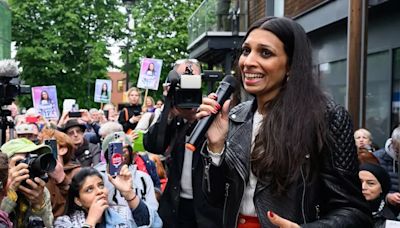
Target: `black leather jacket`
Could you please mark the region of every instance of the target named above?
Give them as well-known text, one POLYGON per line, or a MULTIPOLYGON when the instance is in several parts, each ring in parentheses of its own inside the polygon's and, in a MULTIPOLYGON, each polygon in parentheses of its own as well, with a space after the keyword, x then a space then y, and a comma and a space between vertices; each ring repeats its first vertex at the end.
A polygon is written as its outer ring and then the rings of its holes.
MULTIPOLYGON (((358 163, 351 121, 347 112, 343 107, 330 103, 327 111, 331 136, 334 142, 324 147, 324 152, 319 158, 319 169, 311 171, 306 177, 303 172, 304 165, 310 165, 312 158, 307 158, 306 162, 300 170, 301 174, 298 181, 290 186, 285 196, 275 196, 268 184, 257 183, 253 200, 262 227, 275 227, 269 221, 266 214, 269 210, 304 227, 372 227, 371 213, 361 192, 361 186, 358 176, 358 163)), ((203 146, 202 151, 205 168, 203 182, 203 188, 210 203, 224 207, 223 218, 223 227, 237 228, 237 220, 244 190, 249 179, 250 171, 250 158, 252 127, 253 116, 255 109, 253 101, 246 101, 232 109, 229 115, 230 123, 221 165, 217 167, 211 163, 211 159, 208 155, 206 147, 203 146)))

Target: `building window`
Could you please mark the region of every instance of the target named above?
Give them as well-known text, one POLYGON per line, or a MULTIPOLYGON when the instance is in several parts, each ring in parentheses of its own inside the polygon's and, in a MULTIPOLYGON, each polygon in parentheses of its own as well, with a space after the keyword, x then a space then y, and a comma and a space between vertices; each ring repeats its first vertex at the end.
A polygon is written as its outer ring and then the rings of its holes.
POLYGON ((117 91, 119 92, 123 92, 124 90, 124 80, 118 80, 117 83, 117 91))
POLYGON ((393 55, 393 83, 392 102, 392 117, 391 130, 398 126, 400 123, 400 48, 398 48, 394 50, 393 55))
POLYGON ((329 96, 337 103, 341 105, 345 106, 346 102, 346 60, 341 60, 339 61, 333 62, 320 64, 318 68, 319 71, 320 83, 323 91, 329 96))
POLYGON ((274 0, 274 16, 280 17, 284 16, 284 0, 274 0))
MULTIPOLYGON (((373 138, 373 142, 382 148, 385 144, 385 142, 391 132, 390 125, 391 97, 391 76, 390 72, 391 66, 390 56, 388 50, 383 52, 380 52, 369 54, 367 58, 367 76, 365 96, 365 105, 366 103, 365 112, 366 127, 371 133, 373 138)), ((400 77, 394 82, 393 91, 393 95, 396 91, 400 91, 400 77)))

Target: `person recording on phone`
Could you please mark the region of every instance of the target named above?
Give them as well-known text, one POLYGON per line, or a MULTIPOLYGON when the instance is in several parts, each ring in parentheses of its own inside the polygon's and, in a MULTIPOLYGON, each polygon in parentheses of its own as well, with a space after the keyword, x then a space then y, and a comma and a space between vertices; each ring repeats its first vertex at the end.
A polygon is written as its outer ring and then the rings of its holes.
POLYGON ((139 89, 135 87, 132 87, 127 91, 127 95, 129 103, 127 107, 124 108, 120 111, 118 121, 123 127, 125 133, 129 133, 134 130, 141 117, 142 108, 140 102, 141 104, 141 95, 139 89))
MULTIPOLYGON (((217 227, 221 227, 222 221, 222 210, 214 208, 208 205, 201 190, 202 171, 203 167, 200 154, 185 149, 185 142, 194 125, 197 107, 187 108, 182 108, 176 107, 178 96, 170 95, 174 88, 165 87, 165 102, 164 109, 156 122, 152 125, 144 136, 144 146, 147 151, 158 154, 164 154, 167 158, 167 163, 169 170, 167 186, 161 197, 159 209, 159 213, 164 223, 164 227, 205 227, 210 228, 217 227), (161 140, 157 137, 160 136, 161 140)), ((184 75, 189 78, 201 75, 201 67, 198 61, 194 59, 185 59, 176 61, 175 65, 169 76, 180 77, 184 75)), ((200 96, 201 101, 201 92, 199 88, 200 96)))
POLYGON ((8 141, 0 147, 1 152, 7 155, 9 160, 9 166, 8 185, 7 196, 2 200, 0 209, 8 213, 15 227, 52 227, 53 219, 52 208, 50 200, 50 194, 48 190, 45 186, 46 184, 45 180, 48 172, 54 169, 55 164, 55 160, 51 160, 52 156, 50 147, 43 144, 37 145, 25 138, 19 138, 8 141), (27 162, 39 158, 43 159, 43 154, 45 157, 45 161, 49 161, 47 167, 39 167, 44 169, 39 170, 35 162, 27 162), (45 175, 35 175, 39 173, 43 174, 45 175), (39 157, 34 158, 35 154, 39 157))
POLYGON ((114 132, 107 135, 104 139, 102 145, 102 149, 104 153, 105 161, 94 166, 95 169, 99 171, 105 181, 105 186, 109 192, 109 197, 108 195, 109 202, 112 202, 118 205, 128 205, 128 203, 119 190, 117 189, 106 179, 107 175, 113 172, 117 172, 123 165, 127 165, 128 169, 131 173, 133 182, 131 186, 138 198, 143 201, 148 209, 151 218, 150 224, 154 226, 161 225, 161 220, 158 215, 157 210, 159 205, 155 195, 155 191, 152 179, 148 174, 137 169, 137 165, 133 163, 133 152, 131 139, 122 131, 118 132, 114 132), (116 153, 122 154, 122 161, 116 164, 118 165, 115 169, 111 170, 115 164, 116 153), (109 151, 113 148, 111 144, 115 143, 121 143, 120 147, 121 151, 109 151))

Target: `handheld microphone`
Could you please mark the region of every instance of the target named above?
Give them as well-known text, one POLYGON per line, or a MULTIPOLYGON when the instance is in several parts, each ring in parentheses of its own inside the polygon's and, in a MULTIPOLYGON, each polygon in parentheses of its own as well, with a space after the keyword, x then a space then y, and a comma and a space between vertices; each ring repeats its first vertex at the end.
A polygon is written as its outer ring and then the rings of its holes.
MULTIPOLYGON (((189 138, 186 144, 186 148, 193 152, 194 152, 201 142, 205 134, 210 126, 214 120, 217 114, 212 114, 198 121, 189 138)), ((216 91, 218 104, 222 107, 224 103, 231 95, 233 91, 237 88, 239 84, 233 76, 227 75, 220 83, 220 84, 216 91)))

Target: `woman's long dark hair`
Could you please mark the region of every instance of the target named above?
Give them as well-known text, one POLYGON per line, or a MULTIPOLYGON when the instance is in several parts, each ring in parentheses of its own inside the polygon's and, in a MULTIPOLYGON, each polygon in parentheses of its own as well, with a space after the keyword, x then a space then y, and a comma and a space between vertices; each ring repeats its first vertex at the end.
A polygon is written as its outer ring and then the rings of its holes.
POLYGON ((103 83, 103 84, 101 88, 101 94, 99 95, 103 95, 108 96, 108 84, 107 83, 103 83), (106 89, 104 91, 104 85, 106 85, 106 89))
POLYGON ((75 211, 79 210, 83 209, 75 203, 74 199, 79 196, 79 191, 82 186, 83 183, 87 177, 92 176, 97 176, 102 179, 102 177, 100 173, 95 168, 89 167, 84 167, 86 168, 82 168, 78 173, 74 174, 76 175, 72 178, 68 192, 68 195, 65 210, 65 214, 68 215, 72 215, 75 211))
MULTIPOLYGON (((255 29, 263 29, 272 32, 283 42, 285 52, 288 57, 288 73, 287 80, 282 87, 280 93, 263 107, 264 111, 264 116, 259 133, 256 137, 255 144, 252 154, 252 171, 261 182, 271 182, 273 192, 282 195, 290 184, 297 180, 300 174, 306 175, 310 174, 311 166, 303 166, 307 156, 311 157, 312 161, 317 158, 326 140, 327 125, 325 119, 326 99, 314 79, 312 67, 311 46, 304 30, 301 26, 292 20, 287 18, 265 17, 255 22, 248 31, 244 39, 255 29)), ((315 161, 311 165, 317 165, 315 161)))

